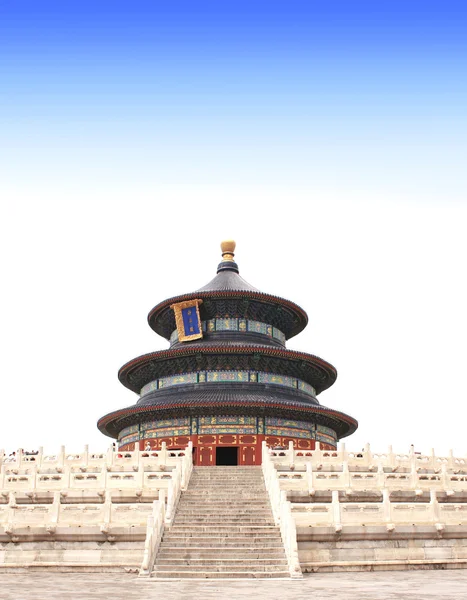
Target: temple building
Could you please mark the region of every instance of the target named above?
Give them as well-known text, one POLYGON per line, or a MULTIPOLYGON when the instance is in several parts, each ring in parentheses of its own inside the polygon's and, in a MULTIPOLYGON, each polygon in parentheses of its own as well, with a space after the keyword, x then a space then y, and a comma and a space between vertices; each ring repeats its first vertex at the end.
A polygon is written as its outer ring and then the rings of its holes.
POLYGON ((416 452, 412 445, 409 452, 372 450, 369 444, 353 452, 337 441, 351 434, 358 427, 355 419, 320 404, 317 397, 337 380, 335 367, 315 356, 286 349, 286 341, 302 331, 307 323, 307 314, 293 302, 258 291, 240 277, 234 258, 235 243, 224 241, 216 278, 199 290, 161 302, 148 314, 151 328, 170 342, 170 348, 135 358, 120 369, 119 380, 140 397, 135 404, 102 417, 97 424, 103 433, 119 441, 104 451, 92 452, 86 444, 79 453, 62 447, 54 454, 18 451, 8 455, 0 448, 0 571, 133 572, 144 578, 176 579, 301 578, 305 572, 395 569, 467 568, 467 457, 416 452))
POLYGON ((334 384, 338 373, 331 364, 316 356, 287 349, 286 342, 306 328, 308 317, 304 310, 291 301, 261 292, 242 278, 234 258, 235 242, 227 241, 221 244, 222 259, 213 280, 196 291, 165 300, 154 307, 147 316, 150 328, 170 342, 170 348, 138 357, 125 364, 118 373, 121 383, 140 397, 135 404, 106 415, 99 420, 98 427, 105 434, 118 440, 119 450, 159 450, 163 441, 171 449, 183 448, 191 441, 193 445, 193 460, 195 465, 261 465, 262 441, 270 447, 288 447, 291 441, 297 450, 314 450, 317 441, 322 449, 335 450, 338 441, 356 431, 358 421, 343 413, 323 406, 317 399, 319 394, 334 384))

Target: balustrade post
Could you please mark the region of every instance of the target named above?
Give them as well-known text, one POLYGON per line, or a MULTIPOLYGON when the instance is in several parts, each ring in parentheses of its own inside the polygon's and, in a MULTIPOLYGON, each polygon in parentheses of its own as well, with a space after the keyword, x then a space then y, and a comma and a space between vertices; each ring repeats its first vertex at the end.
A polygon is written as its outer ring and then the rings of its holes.
POLYGON ((111 490, 105 490, 105 496, 103 514, 103 523, 101 526, 101 531, 106 534, 108 533, 111 521, 111 490))
POLYGON ((341 532, 342 528, 339 497, 339 490, 332 490, 332 510, 333 522, 336 532, 341 532))
POLYGON ((342 464, 342 479, 343 479, 342 483, 343 487, 348 488, 346 489, 351 489, 351 480, 348 461, 346 459, 342 464))
POLYGON ((107 486, 107 469, 106 465, 102 465, 101 464, 99 485, 105 490, 107 486))
POLYGON ((435 524, 440 522, 440 516, 439 503, 437 499, 437 495, 435 490, 430 490, 430 506, 432 520, 435 524))
POLYGON ((67 489, 71 489, 71 478, 72 470, 70 465, 66 465, 64 469, 64 475, 63 480, 65 485, 67 489))
POLYGON ((37 465, 34 465, 32 472, 30 481, 32 490, 35 491, 37 487, 37 465))
POLYGON ((5 464, 2 464, 0 471, 0 490, 3 490, 5 486, 6 466, 5 464))
POLYGON ((144 465, 141 461, 138 465, 138 468, 136 476, 136 486, 142 490, 145 486, 144 473, 144 465))
POLYGON ((441 481, 443 488, 444 491, 446 492, 450 491, 450 478, 447 472, 447 466, 444 462, 441 467, 441 481))
POLYGON ((88 465, 89 459, 89 446, 87 443, 85 446, 84 444, 84 449, 82 462, 85 467, 89 466, 88 465))
POLYGON ((315 494, 314 483, 314 477, 313 473, 312 464, 311 462, 307 462, 306 465, 306 478, 308 487, 308 491, 310 495, 314 495, 315 494))
POLYGON ((42 467, 43 457, 44 451, 43 446, 39 446, 38 450, 38 454, 36 458, 36 467, 38 468, 42 467))
POLYGON ((371 466, 372 464, 372 454, 370 446, 370 443, 366 443, 364 448, 364 452, 365 462, 366 466, 371 466))
POLYGON ((293 467, 295 466, 295 454, 293 441, 289 441, 288 447, 288 451, 289 465, 293 467))
POLYGON ((110 445, 110 446, 107 451, 106 456, 106 461, 105 463, 107 468, 110 469, 114 464, 115 457, 116 453, 114 450, 113 445, 110 445))
POLYGON ((5 457, 5 451, 6 450, 2 449, 0 451, 0 465, 4 464, 3 463, 3 461, 5 457))
POLYGON ((166 521, 170 521, 171 520, 173 515, 172 514, 174 499, 174 485, 173 480, 171 480, 168 487, 167 494, 167 502, 166 521))
POLYGON ((387 524, 388 529, 392 530, 395 526, 390 526, 392 519, 391 506, 390 497, 390 493, 389 489, 385 488, 382 491, 382 498, 383 516, 384 520, 387 524))
POLYGON ((453 468, 455 464, 454 459, 453 450, 451 449, 449 449, 449 457, 448 462, 449 468, 453 468))
POLYGON ((436 460, 435 449, 433 448, 431 448, 430 454, 431 458, 430 467, 433 469, 437 468, 436 467, 436 460))
POLYGON ((341 462, 342 462, 348 458, 347 455, 346 446, 344 442, 340 442, 339 445, 339 454, 340 454, 339 458, 341 462))
POLYGON ((388 466, 391 466, 389 467, 394 468, 395 464, 395 454, 394 456, 392 445, 389 445, 388 448, 388 466))
POLYGON ((65 462, 65 446, 63 445, 61 446, 60 447, 60 451, 58 457, 58 466, 59 466, 63 467, 65 462))
POLYGON ((24 452, 22 448, 19 448, 16 454, 15 460, 16 464, 16 465, 19 469, 22 465, 23 459, 23 454, 24 452))
POLYGON ((191 440, 185 450, 185 456, 183 456, 182 461, 181 482, 181 486, 182 490, 186 490, 188 485, 192 469, 192 460, 193 454, 192 450, 193 446, 191 440))
POLYGON ((385 475, 383 463, 381 459, 378 463, 377 476, 377 484, 379 488, 383 488, 385 484, 385 475))
POLYGON ((162 442, 161 447, 161 449, 159 453, 159 465, 162 466, 166 466, 167 460, 167 447, 166 442, 162 442))
POLYGON ((53 496, 53 502, 52 507, 50 511, 50 521, 48 525, 46 525, 46 530, 50 533, 54 533, 59 520, 60 515, 61 497, 61 491, 54 491, 53 496))
POLYGON ((412 489, 413 489, 417 488, 418 480, 418 475, 415 462, 414 461, 414 457, 412 457, 411 462, 410 480, 412 489))

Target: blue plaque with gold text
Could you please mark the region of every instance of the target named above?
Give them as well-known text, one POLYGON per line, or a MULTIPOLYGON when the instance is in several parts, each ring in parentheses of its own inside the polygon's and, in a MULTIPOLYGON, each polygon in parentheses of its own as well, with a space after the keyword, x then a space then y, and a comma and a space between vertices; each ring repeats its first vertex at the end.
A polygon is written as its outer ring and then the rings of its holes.
POLYGON ((174 311, 178 336, 179 341, 184 342, 202 338, 203 336, 201 322, 199 312, 199 306, 203 301, 199 299, 196 299, 171 305, 171 307, 174 311))

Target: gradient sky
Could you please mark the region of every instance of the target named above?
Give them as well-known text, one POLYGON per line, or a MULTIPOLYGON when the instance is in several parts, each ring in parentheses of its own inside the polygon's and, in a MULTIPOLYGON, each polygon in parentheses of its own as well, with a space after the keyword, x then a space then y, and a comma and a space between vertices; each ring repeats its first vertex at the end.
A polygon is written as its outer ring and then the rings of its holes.
POLYGON ((339 368, 338 382, 319 400, 358 418, 361 427, 347 445, 389 444, 405 450, 411 442, 427 451, 433 445, 465 452, 467 297, 465 282, 467 207, 467 5, 460 1, 255 1, 47 1, 0 0, 0 244, 4 289, 1 296, 2 419, 0 423, 0 447, 78 445, 86 441, 99 448, 108 443, 94 428, 98 416, 132 403, 135 397, 117 383, 116 370, 131 357, 166 346, 145 325, 146 312, 162 299, 200 287, 211 278, 219 258, 218 244, 222 238, 237 238, 240 271, 254 286, 299 302, 310 314, 310 326, 290 347, 321 355, 339 368), (26 419, 18 421, 18 405, 26 419))

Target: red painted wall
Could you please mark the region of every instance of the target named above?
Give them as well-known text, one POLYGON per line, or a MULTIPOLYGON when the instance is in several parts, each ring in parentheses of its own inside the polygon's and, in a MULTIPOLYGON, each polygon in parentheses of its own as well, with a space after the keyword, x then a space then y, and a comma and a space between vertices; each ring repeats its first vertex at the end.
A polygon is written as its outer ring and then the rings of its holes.
MULTIPOLYGON (((228 434, 208 435, 199 435, 144 439, 139 441, 139 449, 144 450, 148 441, 152 450, 160 449, 162 442, 166 442, 168 451, 172 448, 185 448, 192 440, 194 451, 194 464, 200 466, 214 466, 216 462, 216 447, 220 446, 227 447, 238 447, 238 465, 261 465, 262 442, 265 441, 269 447, 278 447, 288 448, 289 442, 292 441, 296 450, 311 451, 315 449, 316 440, 265 435, 228 434)), ((135 449, 137 442, 128 444, 119 448, 120 451, 130 451, 135 449)), ((321 450, 335 450, 335 446, 328 444, 321 443, 321 450)))

